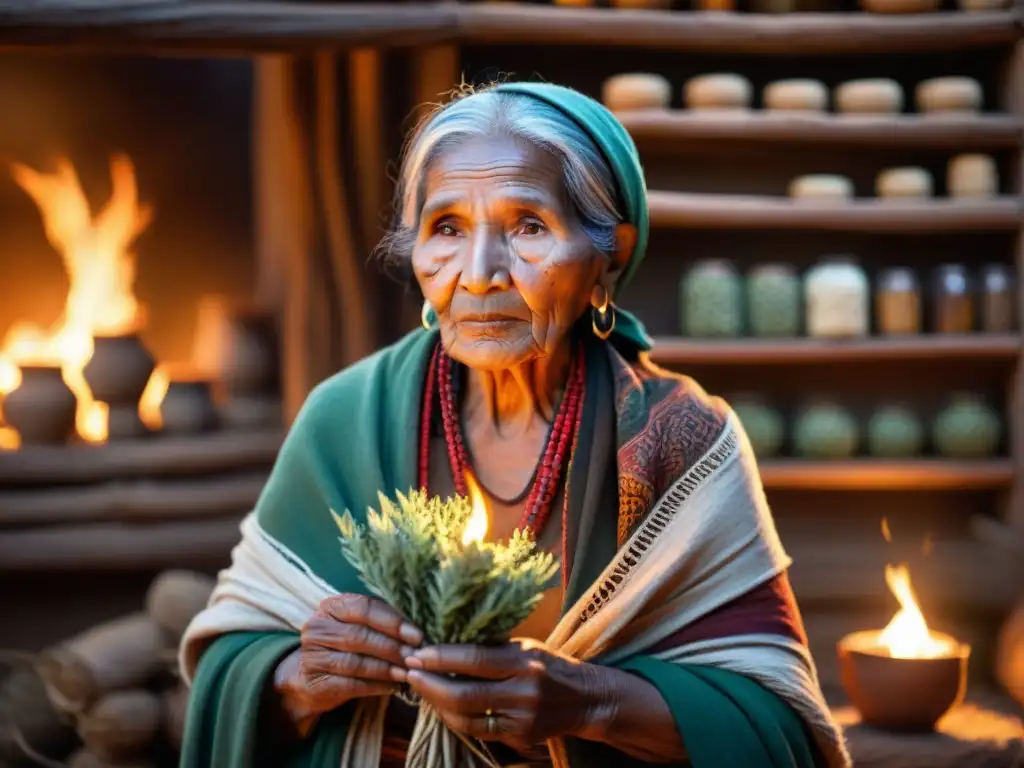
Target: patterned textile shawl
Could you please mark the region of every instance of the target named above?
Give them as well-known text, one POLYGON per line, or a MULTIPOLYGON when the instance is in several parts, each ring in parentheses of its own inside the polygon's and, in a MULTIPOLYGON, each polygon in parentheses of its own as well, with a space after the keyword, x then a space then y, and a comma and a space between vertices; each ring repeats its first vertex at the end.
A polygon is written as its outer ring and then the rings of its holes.
MULTIPOLYGON (((619 484, 618 552, 601 574, 567 611, 546 642, 552 647, 580 659, 611 665, 644 653, 672 663, 717 667, 750 677, 788 703, 800 715, 829 768, 844 768, 850 764, 841 736, 824 702, 785 572, 790 562, 777 536, 747 439, 738 421, 721 400, 707 396, 692 380, 663 372, 646 363, 630 364, 611 349, 609 353, 615 385, 619 484)), ((219 636, 232 631, 298 631, 322 599, 335 592, 295 554, 263 530, 254 515, 242 524, 243 539, 233 553, 233 565, 222 573, 209 607, 193 621, 181 645, 181 667, 187 680, 193 677, 201 650, 219 636)), ((387 700, 362 700, 350 728, 342 760, 343 767, 379 764, 387 700)), ((565 745, 556 740, 549 743, 553 763, 560 768, 569 765, 565 745)))

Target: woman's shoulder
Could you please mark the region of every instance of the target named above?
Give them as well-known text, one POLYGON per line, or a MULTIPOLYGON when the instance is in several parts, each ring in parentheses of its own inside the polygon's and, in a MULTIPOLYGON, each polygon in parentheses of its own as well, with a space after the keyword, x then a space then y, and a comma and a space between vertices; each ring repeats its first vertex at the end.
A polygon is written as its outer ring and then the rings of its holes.
POLYGON ((691 458, 701 456, 712 447, 725 430, 732 409, 723 398, 710 394, 693 378, 663 369, 642 358, 618 370, 616 386, 619 405, 620 425, 623 421, 634 429, 656 434, 661 444, 685 447, 685 452, 691 458))

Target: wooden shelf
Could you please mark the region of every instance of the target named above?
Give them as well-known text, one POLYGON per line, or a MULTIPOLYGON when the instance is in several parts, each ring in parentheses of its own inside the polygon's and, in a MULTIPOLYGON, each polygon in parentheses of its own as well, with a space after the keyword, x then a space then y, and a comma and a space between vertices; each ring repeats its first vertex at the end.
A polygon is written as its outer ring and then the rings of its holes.
POLYGON ((665 110, 652 109, 621 112, 616 115, 641 146, 688 141, 713 141, 782 143, 786 142, 844 146, 866 146, 978 150, 1018 147, 1024 135, 1024 123, 1014 116, 1001 114, 932 116, 916 115, 883 116, 794 113, 759 111, 748 112, 665 110))
POLYGON ((85 486, 57 487, 38 490, 0 490, 0 530, 6 528, 109 521, 124 522, 154 522, 178 519, 198 519, 243 513, 253 508, 266 482, 269 470, 190 479, 113 481, 85 486))
POLYGON ((260 431, 225 431, 187 437, 156 436, 146 439, 120 441, 98 446, 33 446, 10 452, 0 452, 0 486, 85 483, 153 476, 196 476, 269 467, 275 459, 283 439, 283 432, 280 428, 260 431))
POLYGON ((1009 196, 988 200, 963 200, 935 199, 924 201, 901 201, 866 198, 845 202, 796 201, 783 197, 650 191, 649 197, 652 226, 692 229, 790 229, 915 234, 931 232, 1016 231, 1024 222, 1024 198, 1009 196))
POLYGON ((858 13, 840 13, 771 15, 545 7, 536 5, 505 5, 438 3, 324 3, 257 0, 12 0, 0 8, 0 47, 172 51, 200 50, 232 54, 373 46, 395 47, 453 42, 470 44, 569 45, 656 48, 695 52, 774 54, 778 55, 945 51, 1009 45, 1015 42, 1017 11, 921 14, 897 17, 858 13))
POLYGON ((580 8, 560 8, 526 5, 485 4, 458 9, 461 39, 472 43, 562 44, 656 48, 695 52, 777 54, 855 54, 889 52, 949 51, 1012 44, 1018 35, 1014 25, 1019 17, 1014 11, 975 13, 936 13, 895 16, 874 15, 869 13, 761 14, 719 12, 715 13, 580 8))
POLYGON ((186 568, 207 569, 228 565, 231 548, 241 539, 239 528, 240 516, 204 520, 180 521, 145 524, 105 523, 44 527, 20 530, 0 531, 0 571, 58 571, 79 572, 83 571, 158 570, 168 568, 186 568))
POLYGON ((766 460, 759 463, 763 485, 770 490, 831 491, 966 491, 995 490, 1007 488, 1013 483, 1014 467, 1011 459, 998 459, 963 461, 935 459, 893 460, 864 458, 846 460, 816 461, 793 459, 766 460))
POLYGON ((654 362, 664 365, 730 365, 870 362, 876 360, 1017 360, 1022 350, 1022 337, 1016 334, 978 334, 932 334, 904 337, 871 337, 859 339, 786 338, 782 339, 695 339, 679 337, 657 337, 651 357, 654 362))

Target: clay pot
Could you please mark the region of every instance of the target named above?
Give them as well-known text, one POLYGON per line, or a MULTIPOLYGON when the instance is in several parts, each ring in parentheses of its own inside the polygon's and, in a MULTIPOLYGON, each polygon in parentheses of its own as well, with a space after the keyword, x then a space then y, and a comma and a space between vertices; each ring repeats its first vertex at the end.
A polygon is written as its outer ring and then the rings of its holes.
POLYGON ((74 394, 63 380, 60 367, 49 366, 26 366, 21 368, 22 379, 20 385, 4 398, 3 407, 6 423, 20 433, 22 445, 43 444, 60 444, 66 442, 74 431, 77 402, 74 394))
POLYGON ((96 400, 113 405, 137 404, 155 368, 154 360, 136 333, 115 336, 97 336, 94 340, 94 353, 82 372, 96 400))
POLYGON ((229 428, 236 429, 253 429, 284 425, 281 401, 275 397, 241 395, 230 397, 223 405, 219 412, 220 421, 229 428))
POLYGON ((210 382, 203 380, 171 380, 160 408, 163 425, 163 432, 175 434, 193 434, 214 428, 217 423, 217 414, 214 405, 210 382))
POLYGON ((892 658, 877 646, 878 631, 872 630, 850 634, 839 641, 837 648, 841 683, 846 693, 866 724, 884 730, 898 732, 928 732, 933 730, 937 721, 963 699, 966 687, 970 646, 957 642, 949 636, 933 633, 950 644, 950 654, 935 658, 892 658))
POLYGON ((274 316, 254 308, 245 306, 239 307, 225 297, 209 296, 200 301, 195 347, 192 356, 203 375, 223 383, 230 395, 276 395, 279 391, 279 371, 278 336, 274 316))

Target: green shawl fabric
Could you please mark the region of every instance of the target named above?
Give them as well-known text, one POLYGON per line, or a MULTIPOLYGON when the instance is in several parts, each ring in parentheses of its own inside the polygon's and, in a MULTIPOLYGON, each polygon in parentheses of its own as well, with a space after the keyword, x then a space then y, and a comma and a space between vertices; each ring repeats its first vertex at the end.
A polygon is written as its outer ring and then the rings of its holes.
MULTIPOLYGON (((329 508, 351 510, 360 520, 368 506, 375 504, 377 490, 405 489, 414 486, 421 393, 427 361, 438 335, 418 330, 396 344, 368 358, 319 385, 310 396, 287 438, 255 511, 262 526, 337 591, 366 592, 342 555, 329 508)), ((193 685, 181 762, 182 768, 246 768, 286 766, 297 768, 335 768, 339 763, 351 709, 346 706, 322 719, 312 735, 297 746, 277 752, 268 741, 261 713, 276 662, 298 645, 297 634, 242 632, 220 636, 203 653, 193 685)), ((627 660, 621 668, 650 680, 671 708, 695 768, 811 767, 816 763, 800 720, 789 706, 750 680, 728 672, 674 665, 641 656, 627 660)), ((576 742, 571 750, 573 766, 634 766, 640 763, 602 745, 576 742)), ((570 465, 570 489, 575 479, 570 465)))

